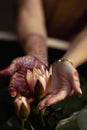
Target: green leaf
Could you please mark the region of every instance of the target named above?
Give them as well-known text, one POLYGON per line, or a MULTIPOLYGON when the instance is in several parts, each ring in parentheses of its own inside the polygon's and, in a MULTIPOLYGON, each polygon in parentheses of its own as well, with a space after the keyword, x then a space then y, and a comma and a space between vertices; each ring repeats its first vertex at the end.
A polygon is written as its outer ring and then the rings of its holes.
POLYGON ((66 98, 64 102, 64 104, 63 108, 64 106, 63 110, 63 114, 66 115, 70 114, 79 110, 82 108, 82 103, 79 99, 77 95, 74 94, 73 96, 66 98))
POLYGON ((15 117, 17 116, 14 116, 12 117, 8 120, 7 121, 4 125, 4 126, 1 127, 4 129, 0 129, 1 130, 20 130, 20 124, 17 118, 15 117))
POLYGON ((84 109, 80 111, 78 115, 78 123, 80 130, 87 130, 87 109, 84 109))
POLYGON ((77 119, 78 112, 76 113, 75 113, 71 116, 65 119, 60 121, 57 125, 55 130, 80 130, 78 126, 77 119))

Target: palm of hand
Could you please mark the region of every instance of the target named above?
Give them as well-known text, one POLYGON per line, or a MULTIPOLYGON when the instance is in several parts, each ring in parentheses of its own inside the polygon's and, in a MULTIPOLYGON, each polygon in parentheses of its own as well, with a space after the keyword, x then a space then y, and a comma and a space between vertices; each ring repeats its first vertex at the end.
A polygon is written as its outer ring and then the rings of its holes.
POLYGON ((81 93, 80 85, 79 76, 77 71, 69 62, 65 61, 67 62, 60 62, 62 63, 56 62, 53 66, 52 75, 52 79, 51 88, 49 94, 38 104, 38 108, 41 109, 42 109, 46 106, 49 106, 64 99, 69 95, 72 95, 74 91, 75 92, 82 94, 81 93))
POLYGON ((66 62, 60 62, 62 63, 58 63, 54 66, 56 67, 53 67, 52 83, 52 87, 55 91, 53 92, 56 94, 58 94, 58 99, 57 99, 58 101, 63 100, 66 96, 71 95, 73 91, 79 92, 78 87, 80 87, 79 76, 77 71, 70 63, 66 62))
POLYGON ((26 73, 28 69, 31 70, 33 70, 34 67, 39 68, 43 65, 45 68, 46 66, 44 64, 34 57, 32 56, 22 56, 24 57, 17 58, 13 60, 10 66, 5 69, 0 71, 0 76, 11 76, 11 80, 9 86, 9 90, 11 94, 13 97, 18 96, 16 95, 20 93, 22 95, 28 97, 26 98, 31 97, 33 96, 31 90, 29 89, 25 76, 26 78, 26 73))

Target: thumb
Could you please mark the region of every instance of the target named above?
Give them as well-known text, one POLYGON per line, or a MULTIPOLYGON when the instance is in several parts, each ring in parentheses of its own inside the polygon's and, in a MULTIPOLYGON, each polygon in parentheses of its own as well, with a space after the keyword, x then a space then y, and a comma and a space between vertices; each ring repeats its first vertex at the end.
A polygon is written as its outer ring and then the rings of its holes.
POLYGON ((0 76, 11 76, 16 70, 17 72, 17 68, 16 64, 12 63, 11 65, 4 69, 0 71, 0 76))

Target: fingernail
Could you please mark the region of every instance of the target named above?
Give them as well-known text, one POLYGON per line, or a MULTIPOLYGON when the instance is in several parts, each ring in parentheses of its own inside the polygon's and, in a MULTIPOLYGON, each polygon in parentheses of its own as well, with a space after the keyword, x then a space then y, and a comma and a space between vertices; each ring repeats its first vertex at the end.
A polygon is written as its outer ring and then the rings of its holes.
POLYGON ((79 92, 82 96, 82 90, 80 88, 79 92))
POLYGON ((50 106, 50 104, 46 103, 45 102, 45 106, 50 106))
POLYGON ((78 77, 79 76, 77 71, 75 71, 74 74, 74 76, 78 77))
POLYGON ((37 108, 40 110, 44 109, 43 108, 43 106, 39 105, 37 108))
POLYGON ((51 106, 49 104, 45 104, 45 107, 51 106))

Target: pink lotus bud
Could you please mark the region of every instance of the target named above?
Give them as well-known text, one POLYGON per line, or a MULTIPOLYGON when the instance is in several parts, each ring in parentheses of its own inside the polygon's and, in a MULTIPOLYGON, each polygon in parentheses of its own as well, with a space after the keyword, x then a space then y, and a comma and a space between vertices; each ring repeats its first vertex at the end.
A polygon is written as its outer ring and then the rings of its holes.
POLYGON ((30 106, 26 98, 22 96, 20 96, 16 98, 14 102, 15 107, 16 109, 16 113, 20 120, 25 120, 23 121, 27 120, 28 117, 30 113, 30 106))
POLYGON ((50 73, 47 69, 46 71, 42 65, 41 69, 34 68, 33 71, 33 72, 29 70, 27 72, 27 76, 26 77, 29 87, 29 88, 33 94, 34 96, 35 94, 35 97, 43 98, 41 97, 45 96, 45 94, 46 94, 48 90, 51 85, 50 86, 51 78, 51 71, 50 73))

